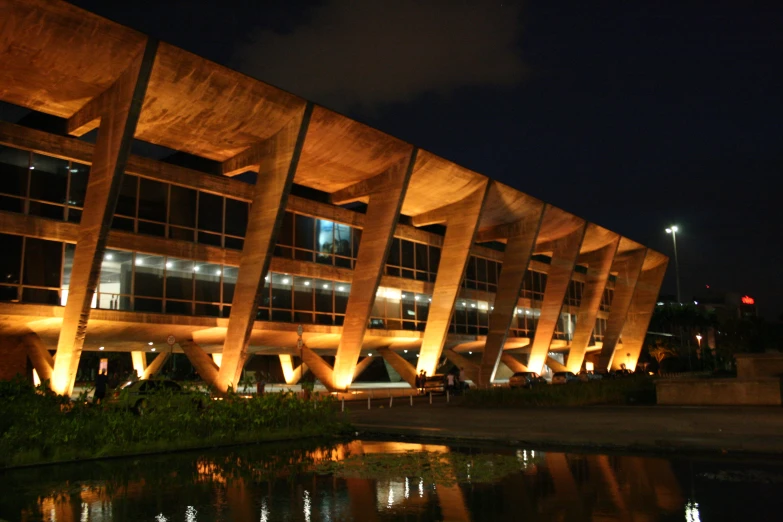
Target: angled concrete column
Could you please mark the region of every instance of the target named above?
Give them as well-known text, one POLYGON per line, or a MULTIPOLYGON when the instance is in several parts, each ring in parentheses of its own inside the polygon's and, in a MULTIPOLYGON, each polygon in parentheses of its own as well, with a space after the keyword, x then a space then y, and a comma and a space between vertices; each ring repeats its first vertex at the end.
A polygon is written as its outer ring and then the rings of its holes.
POLYGON ((514 373, 521 372, 525 372, 529 371, 527 366, 522 363, 517 357, 510 354, 501 353, 501 361, 514 373))
POLYGON ((477 383, 479 376, 480 366, 457 352, 450 348, 448 348, 443 350, 443 355, 450 361, 466 373, 467 378, 471 380, 475 383, 477 383))
POLYGON ((212 353, 211 356, 217 367, 220 368, 222 364, 222 353, 212 353))
POLYGON ((47 348, 38 335, 34 333, 23 335, 20 340, 26 349, 29 358, 40 379, 41 383, 45 383, 51 380, 54 364, 54 359, 50 354, 47 348))
POLYGON ((409 157, 393 166, 380 175, 344 190, 344 195, 336 194, 331 197, 333 201, 341 201, 349 197, 345 192, 349 190, 354 198, 357 193, 369 195, 366 219, 352 280, 351 290, 348 300, 341 339, 335 358, 334 373, 334 382, 337 389, 344 390, 350 386, 361 350, 377 290, 389 252, 407 189, 416 159, 417 149, 412 149, 409 157))
POLYGON ((647 250, 646 248, 639 248, 617 256, 612 268, 617 274, 614 287, 614 294, 604 334, 602 348, 597 369, 609 369, 611 365, 627 317, 634 291, 642 269, 647 250))
POLYGON ((231 311, 222 353, 223 359, 219 371, 217 385, 223 392, 232 386, 236 390, 246 356, 251 332, 257 314, 260 288, 264 283, 264 277, 268 270, 278 232, 280 228, 312 112, 312 103, 301 108, 301 112, 273 136, 224 163, 223 168, 226 173, 249 164, 256 166, 258 175, 253 194, 253 200, 249 211, 247 229, 237 277, 231 311))
POLYGON ((136 373, 139 378, 142 378, 147 367, 146 358, 146 353, 142 351, 131 351, 132 366, 136 373))
POLYGON ((547 357, 545 363, 551 370, 555 372, 559 372, 568 371, 567 367, 551 357, 547 357))
POLYGON ((298 383, 300 381, 304 371, 306 371, 306 365, 300 364, 295 370, 293 366, 293 360, 292 355, 282 354, 279 357, 284 377, 286 384, 291 385, 298 383))
MULTIPOLYGON (((577 229, 553 242, 553 251, 541 308, 541 313, 538 320, 529 358, 528 367, 532 372, 541 373, 558 323, 565 298, 586 231, 586 223, 582 223, 577 229)), ((546 214, 553 210, 559 210, 548 206, 546 214)))
POLYGON ((192 341, 185 341, 178 343, 199 375, 209 387, 216 387, 219 369, 211 358, 202 348, 192 341))
POLYGON ((460 290, 462 281, 488 192, 488 183, 484 181, 484 185, 460 201, 441 210, 445 214, 446 232, 443 242, 440 261, 417 367, 417 373, 423 370, 429 375, 434 375, 448 332, 456 300, 460 290))
POLYGON ((508 237, 501 271, 498 283, 498 289, 489 319, 489 328, 478 379, 478 386, 487 387, 494 380, 502 351, 517 307, 523 283, 534 249, 544 214, 545 204, 537 202, 534 209, 529 216, 517 223, 514 234, 508 237))
POLYGON ((658 263, 651 268, 642 270, 637 282, 622 331, 622 345, 616 351, 611 363, 612 369, 619 369, 623 363, 631 372, 635 369, 646 334, 657 300, 668 262, 664 256, 648 249, 646 257, 646 264, 658 263))
POLYGON ((360 361, 356 366, 354 370, 353 379, 354 380, 372 363, 373 359, 372 357, 366 357, 360 361))
POLYGON ((329 390, 333 390, 335 389, 333 368, 321 357, 306 346, 303 346, 302 353, 303 362, 321 383, 329 390))
POLYGON ((601 301, 609 276, 611 267, 619 244, 619 234, 612 242, 602 248, 587 255, 584 260, 588 265, 588 270, 579 308, 576 315, 576 324, 567 361, 568 370, 576 373, 580 371, 588 345, 592 336, 601 301))
POLYGON ((417 372, 413 365, 406 360, 401 356, 388 348, 384 347, 378 349, 378 353, 380 353, 384 360, 390 364, 395 371, 401 376, 404 381, 408 382, 411 387, 415 387, 416 381, 415 383, 417 372))
POLYGON ((98 115, 101 120, 94 152, 74 256, 69 293, 63 316, 51 386, 56 393, 69 396, 72 390, 85 338, 94 293, 99 275, 107 238, 119 194, 122 178, 144 98, 157 49, 157 41, 149 40, 144 51, 107 91, 86 105, 86 111, 98 115))
POLYGON ((140 378, 147 379, 152 377, 158 373, 162 369, 164 365, 170 357, 170 352, 160 352, 157 356, 145 369, 140 378))

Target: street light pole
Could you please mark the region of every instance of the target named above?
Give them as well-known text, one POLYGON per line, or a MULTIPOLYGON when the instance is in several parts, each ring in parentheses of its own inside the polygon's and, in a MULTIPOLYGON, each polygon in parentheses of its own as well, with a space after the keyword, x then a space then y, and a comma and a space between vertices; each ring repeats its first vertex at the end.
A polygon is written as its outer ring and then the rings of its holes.
POLYGON ((678 230, 678 226, 671 226, 670 228, 666 228, 666 232, 672 235, 673 241, 675 263, 676 279, 677 296, 677 300, 678 304, 682 303, 681 297, 680 284, 679 265, 678 260, 677 247, 676 234, 678 230))

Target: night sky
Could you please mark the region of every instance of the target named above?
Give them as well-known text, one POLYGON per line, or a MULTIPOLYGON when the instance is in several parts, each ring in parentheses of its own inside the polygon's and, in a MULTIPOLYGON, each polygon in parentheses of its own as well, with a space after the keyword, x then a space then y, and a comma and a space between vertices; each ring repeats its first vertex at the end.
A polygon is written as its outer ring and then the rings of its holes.
MULTIPOLYGON (((149 3, 96 0, 74 0, 77 5, 312 100, 572 212, 672 256, 671 237, 663 231, 670 224, 680 225, 678 239, 683 299, 699 294, 706 285, 755 297, 761 314, 775 320, 783 313, 781 177, 783 173, 783 5, 765 1, 761 7, 745 7, 746 2, 692 7, 644 2, 500 2, 383 0, 303 2, 212 2, 189 0, 149 3)), ((675 294, 673 259, 662 292, 675 294)))

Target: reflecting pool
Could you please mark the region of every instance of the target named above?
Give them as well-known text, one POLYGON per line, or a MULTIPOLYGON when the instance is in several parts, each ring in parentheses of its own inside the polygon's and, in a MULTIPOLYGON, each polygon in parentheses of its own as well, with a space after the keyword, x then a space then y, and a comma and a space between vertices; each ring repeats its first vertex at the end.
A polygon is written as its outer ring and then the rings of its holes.
POLYGON ((780 520, 780 492, 783 485, 783 463, 774 461, 690 458, 657 458, 618 454, 562 453, 537 449, 482 446, 451 446, 392 441, 360 440, 337 444, 260 445, 235 448, 13 470, 0 474, 0 519, 12 521, 94 522, 101 521, 262 521, 388 521, 643 520, 647 521, 780 520))

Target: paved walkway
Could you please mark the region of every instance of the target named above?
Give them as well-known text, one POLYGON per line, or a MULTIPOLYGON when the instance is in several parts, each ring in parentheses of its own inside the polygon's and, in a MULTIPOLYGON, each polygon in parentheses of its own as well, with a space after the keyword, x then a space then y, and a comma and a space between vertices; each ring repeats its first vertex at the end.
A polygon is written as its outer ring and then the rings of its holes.
POLYGON ((453 403, 447 405, 443 399, 432 405, 420 398, 411 407, 408 401, 399 401, 390 409, 387 401, 374 401, 370 411, 365 403, 346 403, 345 408, 351 422, 360 432, 370 433, 469 440, 519 444, 606 449, 610 448, 660 452, 664 451, 748 453, 762 453, 783 455, 783 408, 769 407, 721 408, 654 406, 601 406, 577 408, 542 408, 485 410, 465 408, 453 403))

